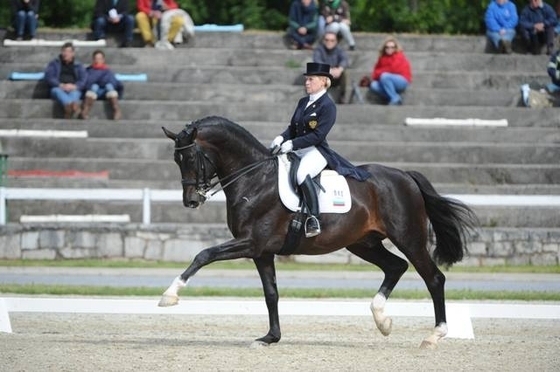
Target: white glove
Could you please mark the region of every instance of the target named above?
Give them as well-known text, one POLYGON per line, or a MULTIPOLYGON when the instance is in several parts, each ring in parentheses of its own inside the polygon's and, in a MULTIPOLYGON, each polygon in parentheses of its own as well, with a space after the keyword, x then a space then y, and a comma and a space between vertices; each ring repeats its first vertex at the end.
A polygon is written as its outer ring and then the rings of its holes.
POLYGON ((280 152, 281 154, 285 154, 293 150, 293 144, 291 140, 289 140, 285 142, 281 145, 281 149, 280 152))
POLYGON ((272 155, 276 155, 280 152, 281 148, 280 146, 284 140, 285 139, 281 136, 277 136, 272 142, 269 149, 272 155))
POLYGON ((272 149, 276 147, 281 145, 283 143, 284 139, 282 136, 277 136, 272 142, 270 146, 270 149, 272 149))

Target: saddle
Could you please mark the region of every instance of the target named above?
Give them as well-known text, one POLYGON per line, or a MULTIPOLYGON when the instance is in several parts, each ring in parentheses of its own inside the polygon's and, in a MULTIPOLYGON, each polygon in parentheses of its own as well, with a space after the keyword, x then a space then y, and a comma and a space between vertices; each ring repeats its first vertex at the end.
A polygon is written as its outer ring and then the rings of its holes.
MULTIPOLYGON (((291 152, 287 154, 278 156, 279 172, 278 176, 280 199, 284 205, 295 213, 289 225, 287 233, 282 247, 277 254, 282 255, 292 255, 299 244, 304 232, 304 226, 307 215, 303 209, 303 198, 297 182, 297 172, 300 165, 300 158, 294 153, 291 152)), ((345 213, 349 211, 351 207, 351 197, 346 179, 334 171, 330 170, 324 170, 312 180, 319 187, 318 194, 320 213, 345 213)))
MULTIPOLYGON (((334 171, 329 169, 324 169, 318 176, 314 178, 314 182, 318 185, 318 193, 319 209, 320 213, 347 213, 351 207, 351 196, 347 181, 345 178, 334 171)), ((285 207, 294 212, 301 210, 300 195, 297 183, 297 170, 300 160, 296 154, 290 153, 278 156, 278 182, 279 194, 281 201, 285 207), (293 163, 290 159, 294 159, 293 163)))

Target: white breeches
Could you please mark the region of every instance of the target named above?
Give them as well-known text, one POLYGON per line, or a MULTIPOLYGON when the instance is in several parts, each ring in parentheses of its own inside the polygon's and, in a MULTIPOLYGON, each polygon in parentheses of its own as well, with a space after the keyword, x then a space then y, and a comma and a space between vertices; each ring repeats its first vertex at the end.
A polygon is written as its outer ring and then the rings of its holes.
POLYGON ((308 174, 312 178, 319 174, 326 166, 327 162, 323 155, 319 152, 315 146, 314 146, 294 151, 301 159, 300 165, 297 172, 297 180, 298 184, 303 183, 308 174))

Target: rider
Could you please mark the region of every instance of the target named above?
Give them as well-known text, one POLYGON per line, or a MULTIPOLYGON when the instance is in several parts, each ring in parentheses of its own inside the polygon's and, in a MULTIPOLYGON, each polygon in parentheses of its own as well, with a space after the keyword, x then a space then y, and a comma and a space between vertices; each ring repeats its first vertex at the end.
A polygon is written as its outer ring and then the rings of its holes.
POLYGON ((305 202, 311 216, 307 218, 305 226, 306 237, 312 237, 320 234, 319 211, 317 192, 312 178, 316 176, 327 166, 342 175, 347 176, 363 181, 370 176, 369 172, 354 166, 331 149, 326 141, 326 137, 336 121, 336 106, 326 91, 331 85, 333 77, 330 73, 330 64, 314 63, 307 63, 305 86, 307 96, 300 99, 287 129, 273 140, 270 148, 274 154, 279 152, 283 154, 293 150, 301 159, 300 165, 297 172, 297 181, 301 188, 305 202))

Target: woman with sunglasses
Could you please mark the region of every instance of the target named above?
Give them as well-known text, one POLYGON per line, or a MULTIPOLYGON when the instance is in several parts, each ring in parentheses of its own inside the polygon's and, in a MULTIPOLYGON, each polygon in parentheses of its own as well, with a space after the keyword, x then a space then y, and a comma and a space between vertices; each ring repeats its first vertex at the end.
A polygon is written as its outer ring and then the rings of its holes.
POLYGON ((412 80, 412 76, 410 63, 405 55, 401 46, 394 37, 388 37, 384 42, 379 52, 379 57, 375 65, 371 74, 371 82, 369 88, 372 92, 387 100, 389 105, 402 105, 402 99, 400 93, 405 91, 412 80))

